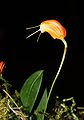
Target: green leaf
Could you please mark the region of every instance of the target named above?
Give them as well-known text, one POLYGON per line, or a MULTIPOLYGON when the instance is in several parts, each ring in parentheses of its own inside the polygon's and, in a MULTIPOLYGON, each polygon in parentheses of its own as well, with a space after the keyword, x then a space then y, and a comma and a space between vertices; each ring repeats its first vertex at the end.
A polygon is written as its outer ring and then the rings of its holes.
POLYGON ((43 74, 43 70, 40 70, 34 73, 27 79, 22 87, 20 94, 21 98, 21 100, 24 106, 28 108, 28 112, 31 112, 33 108, 35 102, 40 88, 42 81, 43 74))
POLYGON ((37 120, 44 120, 44 111, 47 100, 47 89, 45 89, 45 90, 42 97, 40 102, 36 110, 37 116, 37 120))

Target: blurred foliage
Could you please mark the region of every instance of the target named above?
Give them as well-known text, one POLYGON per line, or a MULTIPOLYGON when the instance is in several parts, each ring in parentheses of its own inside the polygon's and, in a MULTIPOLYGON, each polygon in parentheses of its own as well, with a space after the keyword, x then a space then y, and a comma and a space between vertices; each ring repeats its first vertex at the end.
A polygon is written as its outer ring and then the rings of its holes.
MULTIPOLYGON (((37 111, 38 110, 40 109, 35 110, 33 110, 35 111, 28 114, 28 111, 27 110, 23 105, 21 101, 20 95, 16 89, 15 92, 13 94, 9 95, 12 86, 5 80, 5 83, 2 78, 2 81, 0 85, 0 120, 14 120, 12 119, 17 120, 43 120, 45 116, 45 120, 84 120, 84 107, 78 107, 77 108, 76 103, 73 97, 61 100, 60 99, 57 95, 56 100, 54 107, 51 111, 50 113, 45 112, 45 113, 41 111, 37 111), (41 118, 38 116, 42 116, 41 118)), ((43 93, 43 98, 40 100, 44 99, 43 100, 44 102, 45 97, 44 95, 47 95, 43 93)), ((39 105, 43 107, 43 104, 39 103, 42 105, 39 105)), ((39 108, 41 109, 42 108, 38 107, 39 108)), ((44 93, 46 93, 45 91, 44 93)))

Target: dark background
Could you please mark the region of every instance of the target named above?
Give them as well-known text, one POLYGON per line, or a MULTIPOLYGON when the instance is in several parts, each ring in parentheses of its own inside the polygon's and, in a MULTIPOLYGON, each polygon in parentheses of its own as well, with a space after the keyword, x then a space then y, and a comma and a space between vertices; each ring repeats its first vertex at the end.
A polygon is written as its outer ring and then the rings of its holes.
POLYGON ((84 106, 84 97, 83 93, 84 89, 83 79, 84 81, 83 70, 84 65, 83 60, 84 62, 83 43, 84 40, 83 35, 83 28, 82 23, 83 19, 82 12, 82 7, 78 1, 78 3, 74 1, 74 2, 70 1, 64 2, 66 1, 57 1, 53 0, 55 1, 32 1, 16 3, 5 3, 1 4, 0 17, 0 60, 1 60, 5 61, 6 65, 6 67, 3 76, 13 85, 14 89, 16 89, 20 90, 22 85, 27 78, 34 72, 43 68, 44 72, 43 85, 44 87, 48 86, 48 88, 49 88, 54 78, 60 64, 61 58, 63 53, 63 49, 64 47, 62 42, 58 40, 53 40, 49 34, 47 33, 42 34, 38 43, 36 41, 39 34, 38 33, 26 40, 26 36, 31 33, 35 31, 36 30, 32 30, 26 31, 24 28, 38 25, 42 22, 47 19, 55 19, 57 20, 66 28, 67 32, 66 40, 68 45, 68 48, 65 61, 61 71, 54 88, 52 96, 58 95, 61 99, 62 98, 74 97, 76 101, 78 106, 84 106))

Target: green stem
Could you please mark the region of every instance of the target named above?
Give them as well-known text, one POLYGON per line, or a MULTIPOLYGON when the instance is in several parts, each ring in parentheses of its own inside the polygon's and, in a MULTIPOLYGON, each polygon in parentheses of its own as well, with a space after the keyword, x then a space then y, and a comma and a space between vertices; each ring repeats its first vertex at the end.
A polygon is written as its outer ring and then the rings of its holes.
POLYGON ((65 57, 67 49, 67 43, 63 38, 62 41, 64 45, 64 50, 63 55, 59 68, 55 77, 51 86, 47 100, 44 112, 46 111, 48 102, 53 88, 59 74, 63 64, 65 57))
POLYGON ((7 82, 2 76, 2 74, 0 74, 0 79, 4 81, 4 83, 8 83, 7 82))
POLYGON ((9 92, 6 92, 3 88, 3 90, 5 93, 11 100, 16 106, 19 110, 19 108, 17 104, 13 99, 8 93, 9 92))

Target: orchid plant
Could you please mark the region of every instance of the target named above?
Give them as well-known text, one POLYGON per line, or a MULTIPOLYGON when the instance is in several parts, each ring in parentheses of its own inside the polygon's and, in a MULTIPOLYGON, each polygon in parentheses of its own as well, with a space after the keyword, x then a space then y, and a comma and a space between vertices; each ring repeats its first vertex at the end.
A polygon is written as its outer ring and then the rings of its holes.
POLYGON ((35 106, 36 102, 40 89, 42 83, 43 75, 44 70, 39 70, 30 75, 23 85, 20 91, 21 92, 18 92, 16 91, 13 97, 9 94, 9 89, 8 89, 10 85, 7 80, 6 81, 3 77, 3 71, 5 67, 5 62, 1 61, 0 64, 0 79, 4 82, 0 85, 0 89, 5 93, 6 97, 1 98, 0 105, 3 108, 0 108, 0 113, 1 111, 0 118, 1 119, 2 119, 4 114, 4 120, 9 119, 11 119, 11 115, 13 120, 13 117, 12 113, 15 115, 17 119, 26 120, 44 120, 45 117, 50 120, 59 120, 63 119, 63 113, 66 113, 66 115, 68 118, 71 117, 71 120, 72 120, 72 117, 75 120, 79 120, 77 116, 74 113, 74 107, 76 103, 75 102, 73 97, 72 97, 68 99, 64 99, 61 101, 56 101, 56 105, 54 111, 54 115, 49 115, 51 114, 47 113, 47 108, 50 97, 54 86, 60 72, 65 59, 65 57, 67 50, 67 43, 65 39, 64 39, 66 36, 66 29, 56 20, 46 20, 39 25, 34 27, 26 28, 26 30, 31 29, 38 27, 41 27, 37 31, 26 37, 27 38, 28 38, 34 34, 40 31, 39 37, 38 37, 37 41, 39 40, 41 33, 47 32, 51 35, 53 39, 57 39, 61 40, 64 45, 64 50, 61 62, 55 77, 51 85, 51 87, 49 93, 48 92, 46 87, 44 90, 44 92, 40 99, 41 99, 37 106, 38 107, 34 109, 34 104, 35 106), (72 101, 72 105, 69 107, 64 103, 68 101, 72 101), (57 102, 59 106, 57 109, 57 102), (10 111, 13 112, 10 114, 10 111), (70 110, 70 115, 69 113, 70 110), (19 102, 16 102, 17 101, 19 102), (2 104, 3 103, 5 104, 2 104))

